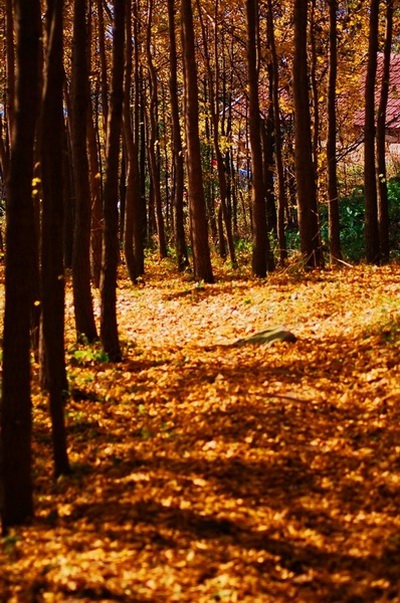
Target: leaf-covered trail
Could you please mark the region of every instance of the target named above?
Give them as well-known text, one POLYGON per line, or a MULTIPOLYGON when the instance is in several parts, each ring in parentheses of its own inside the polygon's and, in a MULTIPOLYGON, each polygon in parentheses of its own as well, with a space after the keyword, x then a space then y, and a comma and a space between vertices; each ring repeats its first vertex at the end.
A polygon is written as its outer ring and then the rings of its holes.
POLYGON ((72 343, 73 322, 69 320, 68 372, 74 394, 67 407, 70 456, 75 468, 73 476, 52 483, 49 427, 45 401, 39 393, 34 395, 36 519, 32 526, 20 529, 3 542, 0 558, 0 591, 4 601, 31 602, 64 601, 189 602, 351 602, 400 601, 400 330, 399 265, 379 269, 367 267, 317 273, 300 278, 289 274, 274 275, 266 283, 224 276, 214 285, 201 287, 165 272, 165 264, 152 265, 145 283, 134 289, 124 280, 119 291, 119 322, 126 360, 117 366, 95 360, 96 350, 76 350, 72 343), (231 346, 237 339, 281 323, 299 338, 295 344, 278 343, 272 346, 231 346))

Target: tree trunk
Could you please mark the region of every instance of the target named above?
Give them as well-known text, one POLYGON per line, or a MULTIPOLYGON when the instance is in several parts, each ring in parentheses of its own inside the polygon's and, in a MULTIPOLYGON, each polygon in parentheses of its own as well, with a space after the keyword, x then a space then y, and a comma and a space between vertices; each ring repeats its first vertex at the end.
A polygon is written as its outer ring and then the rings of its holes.
MULTIPOLYGON (((131 109, 132 60, 132 34, 131 11, 131 0, 129 0, 126 15, 126 32, 125 65, 124 100, 123 109, 123 134, 125 154, 127 166, 126 183, 127 183, 123 235, 123 242, 125 258, 128 271, 132 283, 136 283, 136 280, 140 274, 135 260, 134 243, 135 226, 137 227, 139 220, 138 209, 140 206, 140 197, 138 171, 138 159, 137 140, 132 126, 131 109)), ((136 105, 134 109, 135 117, 137 114, 136 105)))
POLYGON ((339 201, 338 197, 336 145, 337 128, 336 109, 337 56, 337 0, 329 0, 329 14, 330 18, 329 41, 329 62, 328 85, 328 105, 327 110, 328 126, 326 151, 327 155, 328 179, 327 185, 328 190, 329 243, 330 247, 330 257, 332 264, 342 259, 340 236, 339 201))
POLYGON ((65 393, 68 388, 64 352, 64 277, 63 254, 63 132, 64 125, 63 108, 63 84, 64 80, 63 57, 63 0, 48 0, 47 5, 47 57, 40 127, 40 149, 42 184, 42 215, 41 276, 42 298, 41 329, 42 339, 41 352, 41 367, 49 394, 49 401, 52 429, 54 464, 54 472, 56 477, 70 472, 67 449, 64 415, 64 401, 65 393))
POLYGON ((5 114, 6 118, 6 128, 5 147, 8 158, 9 158, 9 138, 13 130, 13 126, 15 109, 15 67, 14 36, 13 13, 12 7, 13 1, 11 0, 5 0, 6 37, 6 73, 7 77, 6 100, 5 114))
POLYGON ((295 165, 297 192, 297 200, 301 250, 307 267, 323 266, 323 257, 320 240, 316 185, 315 165, 313 161, 309 94, 307 56, 307 22, 308 0, 295 0, 294 9, 294 37, 293 87, 295 114, 295 165))
POLYGON ((365 200, 365 226, 366 258, 369 263, 379 264, 380 260, 380 250, 378 220, 375 154, 375 91, 377 64, 378 40, 379 10, 379 0, 371 0, 370 5, 369 35, 368 44, 368 58, 366 79, 365 86, 365 113, 364 136, 364 178, 365 200))
POLYGON ((1 420, 1 431, 2 529, 5 534, 10 526, 25 522, 33 513, 31 466, 31 435, 32 427, 30 381, 30 336, 31 282, 29 277, 32 267, 32 238, 34 234, 34 217, 32 197, 33 151, 39 100, 39 53, 41 33, 40 4, 38 0, 15 0, 16 48, 16 102, 12 140, 7 202, 5 291, 1 420))
POLYGON ((214 280, 212 270, 208 237, 205 200, 204 193, 198 118, 199 113, 197 69, 196 61, 193 22, 193 16, 191 0, 181 0, 182 37, 183 47, 185 95, 185 118, 187 154, 188 189, 191 230, 191 234, 193 249, 194 276, 196 280, 202 280, 211 284, 214 280))
POLYGON ((261 118, 260 122, 261 126, 261 137, 263 168, 263 174, 266 208, 266 213, 267 231, 276 237, 277 233, 277 221, 276 202, 274 186, 274 156, 273 149, 274 143, 273 110, 271 104, 266 118, 261 118))
POLYGON ((63 198, 64 202, 63 221, 63 244, 64 268, 72 269, 73 241, 73 237, 75 217, 75 200, 73 178, 73 172, 71 154, 72 156, 71 147, 70 133, 64 120, 63 127, 63 198))
POLYGON ((104 230, 103 253, 103 266, 100 290, 101 294, 101 322, 100 335, 103 348, 111 361, 116 362, 121 361, 121 354, 118 333, 116 310, 116 298, 117 270, 119 258, 118 219, 118 178, 119 146, 122 118, 123 96, 124 46, 124 34, 125 0, 114 0, 113 56, 111 94, 108 119, 106 157, 104 196, 104 230))
POLYGON ((383 262, 388 262, 390 249, 389 240, 389 209, 387 183, 386 156, 386 113, 388 101, 390 80, 390 69, 393 27, 394 0, 386 0, 386 27, 383 58, 383 65, 379 106, 378 110, 376 138, 377 168, 378 196, 378 222, 381 258, 383 262))
MULTIPOLYGON (((221 213, 222 223, 225 227, 227 243, 231 265, 237 268, 237 264, 232 229, 231 221, 227 206, 227 186, 224 161, 219 142, 220 136, 219 111, 218 102, 219 78, 217 43, 218 34, 217 29, 219 1, 216 0, 215 5, 214 21, 215 25, 215 33, 214 37, 216 46, 214 54, 216 75, 215 80, 215 90, 214 84, 206 31, 202 17, 200 2, 196 0, 197 8, 202 30, 203 46, 208 79, 209 100, 210 114, 212 125, 212 130, 214 150, 216 159, 220 200, 220 205, 219 212, 221 213)), ((223 229, 220 227, 219 240, 223 242, 223 229)), ((223 253, 222 257, 226 256, 226 252, 223 253)))
POLYGON ((71 131, 74 179, 76 200, 72 270, 73 294, 75 313, 75 319, 77 339, 85 338, 90 342, 97 338, 97 334, 94 317, 91 291, 90 246, 90 228, 91 224, 90 203, 89 171, 86 144, 87 140, 87 129, 88 93, 89 88, 88 79, 87 54, 86 9, 86 0, 74 0, 74 35, 72 63, 72 126, 71 131))
POLYGON ((277 206, 277 235, 279 246, 279 254, 281 263, 285 262, 287 258, 287 251, 285 231, 285 218, 284 218, 286 202, 285 181, 282 147, 281 125, 279 95, 279 70, 278 59, 275 41, 275 36, 273 20, 272 0, 268 0, 267 24, 269 45, 271 52, 272 80, 272 97, 274 128, 275 156, 276 167, 278 199, 277 206))
POLYGON ((147 29, 147 42, 146 46, 147 60, 147 64, 150 76, 149 87, 150 103, 146 114, 148 119, 148 143, 147 147, 148 151, 148 158, 149 172, 152 185, 158 240, 159 256, 161 260, 167 256, 167 248, 165 234, 164 218, 162 208, 161 188, 160 179, 160 167, 156 149, 158 145, 158 129, 157 108, 159 103, 157 75, 153 60, 151 46, 151 34, 153 7, 153 3, 150 1, 147 29))
POLYGON ((101 94, 102 124, 104 137, 105 139, 107 134, 108 108, 108 96, 107 63, 105 45, 105 34, 103 6, 103 0, 97 0, 98 29, 99 47, 98 51, 100 60, 100 64, 101 80, 100 78, 101 94))
POLYGON ((258 0, 246 0, 247 48, 247 63, 249 98, 249 125, 252 172, 252 220, 253 240, 252 269, 254 276, 265 277, 267 273, 267 264, 269 252, 269 245, 266 218, 266 209, 264 189, 261 138, 261 125, 258 90, 257 46, 258 26, 258 0))
POLYGON ((93 111, 90 99, 88 104, 87 125, 87 131, 88 137, 87 146, 89 166, 90 189, 91 205, 90 254, 91 275, 94 286, 98 289, 100 284, 102 245, 102 226, 103 222, 102 199, 102 183, 98 153, 95 125, 93 121, 93 111))
POLYGON ((170 50, 169 59, 170 67, 169 82, 172 124, 172 134, 173 144, 172 149, 174 173, 173 202, 174 235, 178 269, 183 270, 188 267, 189 263, 185 236, 183 203, 184 191, 184 161, 181 134, 178 94, 177 71, 177 58, 175 24, 175 0, 168 0, 168 14, 169 32, 170 50))

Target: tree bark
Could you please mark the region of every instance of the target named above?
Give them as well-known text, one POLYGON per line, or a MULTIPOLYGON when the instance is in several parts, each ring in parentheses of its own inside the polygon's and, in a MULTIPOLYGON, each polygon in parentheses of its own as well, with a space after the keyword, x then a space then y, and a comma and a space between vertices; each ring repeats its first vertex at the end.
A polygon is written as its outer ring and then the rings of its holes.
POLYGON ((158 146, 159 140, 157 113, 157 109, 159 104, 157 74, 152 55, 151 42, 151 31, 153 19, 153 3, 150 1, 147 28, 147 38, 146 43, 147 65, 150 76, 149 83, 149 87, 150 103, 146 113, 148 125, 148 142, 147 146, 148 152, 148 156, 149 172, 152 185, 158 240, 159 257, 162 259, 168 256, 166 241, 164 219, 162 208, 162 204, 160 178, 160 166, 156 147, 158 146))
POLYGON ((338 5, 337 0, 329 0, 329 20, 330 24, 329 33, 329 61, 328 84, 328 102, 327 111, 328 127, 326 152, 327 156, 328 178, 327 184, 328 192, 329 245, 331 263, 334 263, 342 259, 340 236, 339 201, 338 196, 337 169, 337 151, 336 138, 337 134, 336 103, 337 63, 337 13, 338 5))
POLYGON ((75 319, 77 338, 82 338, 91 342, 97 339, 97 332, 94 317, 91 290, 90 245, 90 228, 91 224, 90 203, 89 171, 86 145, 87 141, 87 129, 88 93, 89 88, 88 79, 87 51, 86 12, 87 1, 83 0, 74 0, 74 35, 72 65, 72 125, 71 130, 73 165, 76 202, 72 267, 73 294, 75 313, 75 319))
POLYGON ((33 515, 32 479, 31 474, 31 437, 32 427, 30 381, 30 339, 31 283, 29 276, 32 268, 32 251, 34 231, 34 216, 32 196, 33 161, 34 140, 39 104, 39 54, 41 33, 40 4, 38 0, 15 0, 16 48, 16 101, 12 139, 7 201, 5 288, 5 312, 4 317, 1 422, 1 441, 2 529, 5 534, 10 526, 23 523, 33 515))
POLYGON ((173 202, 173 215, 175 248, 177 259, 178 269, 183 270, 188 267, 189 263, 185 236, 183 203, 184 191, 184 160, 181 133, 179 105, 178 97, 176 37, 175 30, 175 0, 168 0, 168 17, 170 49, 169 59, 170 65, 169 83, 170 95, 173 145, 172 149, 174 173, 173 202))
POLYGON ((64 80, 63 57, 63 0, 47 0, 47 56, 40 126, 40 151, 42 186, 42 214, 41 275, 42 302, 41 325, 42 342, 41 349, 41 369, 45 376, 45 381, 49 394, 49 404, 51 417, 55 476, 70 473, 70 467, 68 458, 64 414, 64 403, 65 393, 68 388, 65 363, 64 346, 64 281, 63 248, 63 132, 64 125, 63 108, 63 84, 64 80))
POLYGON ((394 0, 386 0, 386 26, 383 59, 383 64, 379 106, 377 119, 376 142, 377 166, 378 198, 378 223, 381 258, 383 262, 388 262, 390 250, 389 233, 389 208, 387 184, 386 155, 386 113, 389 94, 391 53, 393 33, 393 22, 394 0))
POLYGON ((297 200, 301 250, 306 267, 323 266, 323 257, 320 240, 318 210, 316 188, 316 182, 315 165, 313 160, 308 73, 307 52, 307 24, 308 0, 295 0, 294 9, 294 50, 293 73, 293 85, 295 116, 295 165, 297 192, 297 200))
POLYGON ((12 0, 5 0, 5 7, 6 29, 6 71, 7 79, 6 102, 5 112, 6 118, 6 128, 5 147, 8 158, 9 158, 9 146, 10 142, 9 138, 13 130, 13 126, 15 109, 15 62, 14 39, 13 13, 12 6, 12 0))
POLYGON ((188 188, 191 229, 191 236, 193 248, 194 278, 211 284, 214 280, 212 270, 209 245, 204 192, 198 119, 199 113, 197 68, 196 61, 193 22, 193 16, 191 0, 181 0, 182 37, 184 65, 185 101, 185 118, 187 153, 188 188))
POLYGON ((118 333, 116 305, 117 270, 119 258, 118 221, 118 179, 119 147, 122 119, 123 95, 124 47, 124 36, 125 0, 114 0, 113 55, 111 94, 108 119, 106 157, 104 195, 104 229, 103 252, 103 265, 100 288, 101 296, 101 320, 100 335, 103 348, 111 361, 116 362, 121 361, 121 353, 118 333))
MULTIPOLYGON (((220 200, 221 226, 224 225, 225 229, 230 261, 233 267, 237 267, 237 263, 233 237, 231 220, 227 206, 227 187, 224 160, 219 141, 220 137, 219 109, 218 104, 219 76, 217 41, 218 36, 217 29, 219 2, 216 0, 214 17, 215 29, 214 37, 215 47, 214 51, 215 67, 215 83, 212 71, 211 62, 207 39, 207 33, 202 16, 200 2, 196 0, 197 8, 202 30, 203 46, 208 79, 209 101, 210 113, 212 128, 212 135, 217 168, 219 191, 220 200)), ((218 239, 223 240, 223 230, 222 228, 218 239)))
MULTIPOLYGON (((140 233, 138 234, 138 226, 140 223, 140 201, 138 155, 136 129, 134 130, 132 125, 131 98, 132 70, 132 34, 131 11, 131 1, 129 0, 126 18, 125 74, 123 116, 123 137, 127 168, 126 181, 127 185, 126 192, 123 240, 125 258, 128 271, 132 283, 136 283, 137 278, 141 274, 138 268, 135 256, 135 249, 140 244, 140 233)), ((137 118, 137 108, 135 102, 134 111, 135 118, 137 118)), ((136 89, 135 91, 135 100, 137 100, 136 89)))
POLYGON ((364 133, 364 178, 365 200, 365 226, 366 258, 369 263, 379 264, 380 260, 380 249, 378 220, 377 197, 376 167, 375 160, 375 141, 376 137, 375 118, 375 90, 377 66, 378 38, 379 14, 379 0, 371 0, 370 5, 369 33, 368 44, 368 58, 366 79, 365 86, 365 110, 364 133))
POLYGON ((247 51, 247 63, 249 98, 249 126, 252 172, 252 220, 253 240, 252 269, 254 276, 265 277, 267 273, 267 264, 269 252, 269 245, 266 218, 266 209, 264 189, 261 138, 261 126, 258 87, 257 46, 258 14, 258 0, 246 0, 247 51))
POLYGON ((285 262, 287 258, 287 249, 285 231, 285 218, 284 218, 286 203, 285 180, 283 159, 279 95, 279 72, 278 59, 276 47, 273 20, 272 0, 268 0, 267 24, 268 32, 268 39, 271 52, 272 80, 272 101, 273 109, 274 131, 275 153, 278 198, 277 203, 277 235, 279 246, 279 254, 281 263, 285 262))

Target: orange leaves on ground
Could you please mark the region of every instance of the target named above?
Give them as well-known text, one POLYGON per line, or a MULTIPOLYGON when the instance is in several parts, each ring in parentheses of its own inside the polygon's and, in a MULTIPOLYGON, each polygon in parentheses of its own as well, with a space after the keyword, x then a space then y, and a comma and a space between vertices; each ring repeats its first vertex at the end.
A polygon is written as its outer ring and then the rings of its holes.
POLYGON ((51 442, 46 402, 38 392, 34 397, 35 438, 34 443, 37 518, 31 526, 19 529, 2 542, 0 588, 8 601, 103 601, 205 602, 370 601, 400 600, 400 388, 399 384, 400 336, 399 266, 376 269, 365 267, 313 273, 299 280, 288 273, 274 275, 264 282, 223 274, 214 286, 196 286, 179 276, 165 277, 165 263, 151 265, 145 281, 136 289, 123 280, 119 292, 119 324, 126 357, 120 365, 111 365, 90 347, 77 352, 72 340, 68 343, 69 377, 73 394, 66 408, 73 476, 51 483, 51 442), (296 335, 297 342, 235 347, 235 340, 281 324, 296 335))

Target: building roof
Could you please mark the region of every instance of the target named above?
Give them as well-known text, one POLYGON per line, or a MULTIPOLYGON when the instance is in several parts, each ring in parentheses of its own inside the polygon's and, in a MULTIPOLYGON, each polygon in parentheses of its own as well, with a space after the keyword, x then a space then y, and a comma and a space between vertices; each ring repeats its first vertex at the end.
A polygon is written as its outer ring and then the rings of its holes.
MULTIPOLYGON (((400 130, 400 54, 392 53, 391 58, 390 72, 389 89, 389 95, 386 113, 386 126, 388 130, 400 130)), ((378 109, 380 94, 380 89, 383 70, 383 53, 378 53, 377 78, 377 86, 375 100, 376 110, 378 109)), ((364 123, 364 108, 363 108, 356 112, 355 125, 362 127, 364 123)), ((366 75, 364 74, 363 88, 364 88, 366 75)))

